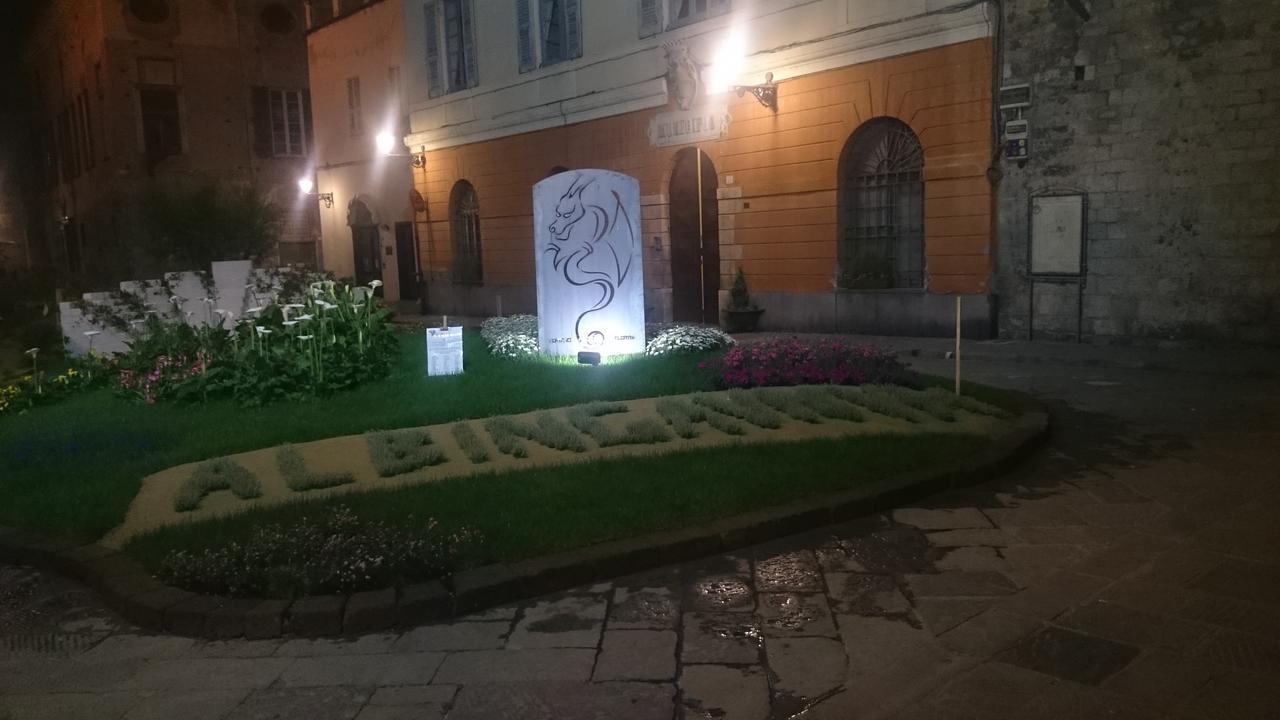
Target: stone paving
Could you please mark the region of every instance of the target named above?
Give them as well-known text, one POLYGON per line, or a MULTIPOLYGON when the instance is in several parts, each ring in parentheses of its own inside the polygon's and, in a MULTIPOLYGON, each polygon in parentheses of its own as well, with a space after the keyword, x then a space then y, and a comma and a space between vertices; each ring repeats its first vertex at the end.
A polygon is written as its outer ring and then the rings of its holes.
POLYGON ((72 582, 26 568, 0 566, 0 718, 121 718, 492 719, 833 719, 1166 718, 1177 720, 1273 717, 1280 698, 1280 488, 1276 486, 1276 383, 1232 385, 1230 400, 1217 397, 1222 381, 1187 383, 1163 395, 1141 375, 1082 389, 1077 407, 1107 407, 1147 418, 1143 425, 1056 404, 1058 432, 1051 445, 1003 481, 737 553, 622 578, 408 632, 339 640, 205 641, 140 635, 72 582))

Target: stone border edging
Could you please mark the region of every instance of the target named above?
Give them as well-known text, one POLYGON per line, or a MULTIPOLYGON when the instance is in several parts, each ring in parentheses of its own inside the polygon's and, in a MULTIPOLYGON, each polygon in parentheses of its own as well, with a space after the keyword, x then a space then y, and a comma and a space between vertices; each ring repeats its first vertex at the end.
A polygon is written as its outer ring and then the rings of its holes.
POLYGON ((995 439, 984 451, 962 461, 871 483, 858 489, 726 518, 698 526, 602 543, 580 549, 507 564, 495 564, 458 572, 445 581, 435 580, 397 590, 391 588, 348 595, 312 596, 293 601, 270 599, 232 599, 203 595, 165 585, 147 573, 141 564, 118 551, 95 543, 83 544, 0 526, 0 561, 45 567, 81 580, 99 592, 110 606, 144 629, 194 637, 266 639, 290 635, 317 637, 358 634, 421 624, 614 577, 733 550, 901 506, 945 490, 981 483, 1007 472, 1048 437, 1050 416, 1038 402, 1016 419, 1013 430, 995 439))

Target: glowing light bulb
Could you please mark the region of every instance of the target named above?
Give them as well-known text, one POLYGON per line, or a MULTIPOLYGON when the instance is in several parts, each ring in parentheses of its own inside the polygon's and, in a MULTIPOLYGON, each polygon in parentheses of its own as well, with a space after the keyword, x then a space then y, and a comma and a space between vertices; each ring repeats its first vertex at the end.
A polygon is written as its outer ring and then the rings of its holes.
POLYGON ((314 189, 314 182, 309 178, 302 178, 298 180, 298 187, 301 193, 309 195, 314 189))
POLYGON ((395 147, 395 137, 389 132, 384 131, 378 134, 375 139, 378 152, 382 155, 390 155, 395 147))

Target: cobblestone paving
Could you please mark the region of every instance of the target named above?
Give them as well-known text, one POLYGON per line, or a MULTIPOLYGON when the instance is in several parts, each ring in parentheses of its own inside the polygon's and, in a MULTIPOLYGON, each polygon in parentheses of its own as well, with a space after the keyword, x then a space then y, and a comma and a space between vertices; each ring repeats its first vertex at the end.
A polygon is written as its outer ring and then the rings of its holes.
POLYGON ((1280 426, 1275 414, 1276 385, 1241 384, 1211 412, 1184 404, 1224 389, 1196 387, 1173 416, 1161 387, 1187 378, 1132 376, 1129 397, 1111 385, 1091 385, 1080 407, 1132 403, 1114 414, 1146 414, 1144 425, 1058 406, 1058 433, 1050 446, 1003 481, 781 542, 599 584, 434 626, 345 640, 205 641, 143 635, 101 608, 91 595, 70 582, 26 568, 0 566, 0 718, 350 719, 652 719, 763 720, 770 718, 834 719, 1163 718, 1182 720, 1273 717, 1280 695, 1280 489, 1274 482, 1280 426))

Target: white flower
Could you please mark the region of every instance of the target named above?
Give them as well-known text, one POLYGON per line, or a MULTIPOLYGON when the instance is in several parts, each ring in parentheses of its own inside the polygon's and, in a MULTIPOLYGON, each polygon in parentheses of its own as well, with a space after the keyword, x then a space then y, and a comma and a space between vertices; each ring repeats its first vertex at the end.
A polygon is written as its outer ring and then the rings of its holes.
POLYGON ((291 303, 283 306, 283 307, 291 309, 300 309, 306 306, 302 304, 291 303))
POLYGON ((383 281, 374 279, 369 283, 369 287, 373 289, 383 286, 383 281))
POLYGON ((260 335, 268 335, 272 333, 272 331, 263 326, 255 326, 256 331, 260 335))
POLYGON ((314 335, 301 335, 297 337, 300 340, 312 340, 314 337, 314 335))
POLYGON ((246 313, 260 313, 265 308, 259 307, 251 307, 246 310, 246 313))
POLYGON ((206 303, 211 305, 215 303, 216 301, 215 299, 207 296, 201 300, 206 303))
POLYGON ((88 337, 93 337, 101 334, 101 331, 95 330, 91 330, 89 331, 85 331, 83 334, 88 337))
POLYGON ((352 308, 357 311, 362 309, 365 307, 363 303, 352 303, 352 308))
POLYGON ((178 305, 182 305, 182 299, 176 295, 172 295, 169 299, 172 304, 178 305))
POLYGON ((285 321, 281 324, 287 327, 291 327, 297 324, 297 321, 291 321, 285 321))
POLYGON ((25 354, 31 357, 36 357, 39 353, 39 347, 34 347, 36 348, 31 348, 25 351, 25 354))
POLYGON ((300 321, 308 321, 314 319, 314 315, 309 314, 298 315, 297 320, 300 321))

